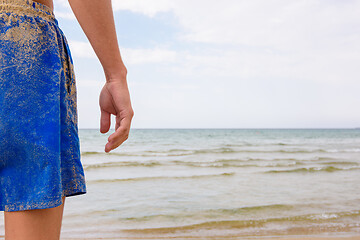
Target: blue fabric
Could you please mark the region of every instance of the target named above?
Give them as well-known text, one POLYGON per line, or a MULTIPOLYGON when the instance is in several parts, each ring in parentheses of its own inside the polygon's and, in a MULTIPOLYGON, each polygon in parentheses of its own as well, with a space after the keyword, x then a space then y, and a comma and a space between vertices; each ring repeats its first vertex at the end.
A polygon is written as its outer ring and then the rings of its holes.
POLYGON ((86 188, 84 172, 80 157, 80 146, 78 134, 76 87, 73 62, 66 38, 59 27, 58 22, 50 8, 40 3, 29 0, 0 0, 0 211, 13 211, 49 208, 61 205, 63 196, 72 196, 86 193, 86 188))

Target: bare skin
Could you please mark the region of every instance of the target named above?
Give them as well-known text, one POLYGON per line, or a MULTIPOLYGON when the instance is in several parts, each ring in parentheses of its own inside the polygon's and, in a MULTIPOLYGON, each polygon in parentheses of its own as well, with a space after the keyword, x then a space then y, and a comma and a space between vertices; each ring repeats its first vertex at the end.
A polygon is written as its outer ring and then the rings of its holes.
MULTIPOLYGON (((127 70, 122 60, 118 44, 112 8, 111 4, 111 0, 68 0, 73 11, 78 21, 94 50, 103 68, 106 80, 99 97, 99 102, 101 114, 100 125, 100 133, 108 133, 111 123, 111 114, 116 115, 115 132, 108 137, 108 142, 105 146, 105 152, 109 152, 119 146, 128 139, 131 123, 134 113, 131 103, 127 82, 127 70)), ((33 0, 42 3, 53 9, 53 0, 33 0)))
POLYGON ((70 5, 78 21, 94 50, 103 68, 106 80, 99 97, 99 103, 101 112, 100 127, 100 132, 105 133, 109 131, 110 126, 111 114, 116 116, 115 132, 108 137, 108 142, 105 147, 105 152, 109 152, 122 144, 128 137, 132 120, 134 113, 131 104, 129 92, 127 84, 127 70, 121 58, 116 32, 111 2, 111 0, 69 0, 70 5))
MULTIPOLYGON (((111 4, 111 0, 68 0, 73 11, 78 21, 94 50, 103 68, 106 81, 101 91, 99 98, 99 104, 101 113, 100 124, 100 133, 108 133, 111 123, 111 114, 116 116, 115 128, 115 132, 109 136, 104 151, 109 152, 119 146, 128 139, 131 123, 134 113, 131 105, 130 96, 127 84, 127 70, 122 60, 118 44, 112 8, 111 4)), ((64 196, 62 205, 54 208, 9 212, 4 212, 5 224, 5 240, 59 240, 65 200, 64 196)), ((46 5, 52 10, 54 9, 52 0, 32 0, 46 5)))
POLYGON ((61 226, 65 201, 65 197, 63 197, 63 204, 59 206, 54 208, 42 209, 28 210, 24 211, 4 212, 5 238, 7 240, 59 240, 60 236, 61 226))

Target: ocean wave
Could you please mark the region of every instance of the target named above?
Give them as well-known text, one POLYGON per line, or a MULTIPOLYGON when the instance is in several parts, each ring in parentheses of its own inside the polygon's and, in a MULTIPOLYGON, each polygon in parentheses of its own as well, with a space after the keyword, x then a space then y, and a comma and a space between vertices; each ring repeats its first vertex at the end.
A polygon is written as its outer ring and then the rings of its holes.
POLYGON ((245 153, 284 153, 288 154, 305 153, 322 153, 331 152, 331 150, 321 149, 276 149, 272 150, 256 149, 236 149, 228 147, 219 147, 221 148, 201 149, 172 149, 161 151, 149 150, 138 152, 111 152, 109 153, 93 151, 85 151, 80 154, 83 156, 92 156, 96 155, 107 156, 131 156, 144 157, 148 157, 185 156, 193 155, 214 154, 222 154, 245 153))
POLYGON ((360 168, 356 167, 352 168, 341 168, 330 166, 326 166, 328 167, 315 167, 303 168, 299 168, 283 170, 273 170, 263 172, 265 173, 294 173, 298 172, 302 173, 309 172, 331 172, 349 170, 356 170, 360 169, 360 168))
POLYGON ((248 164, 241 162, 230 163, 226 162, 221 162, 216 161, 212 162, 188 162, 182 165, 184 165, 192 167, 198 167, 217 168, 238 168, 257 167, 283 167, 287 167, 299 165, 304 165, 304 163, 299 162, 279 163, 272 163, 272 162, 264 164, 248 164))
MULTIPOLYGON (((237 214, 242 216, 261 212, 262 213, 267 212, 269 213, 275 211, 287 211, 291 210, 295 207, 291 205, 279 204, 269 204, 271 205, 247 206, 237 208, 215 209, 207 209, 198 211, 184 212, 180 212, 176 214, 169 215, 163 214, 157 214, 149 215, 138 217, 133 217, 123 218, 123 220, 147 221, 152 221, 156 219, 162 218, 166 219, 183 218, 191 218, 195 216, 198 218, 205 218, 224 217, 224 216, 233 217, 237 215, 237 214)), ((105 210, 106 211, 113 212, 113 209, 105 210)), ((96 213, 102 213, 97 211, 96 213)))
MULTIPOLYGON (((303 226, 307 223, 312 225, 312 228, 315 228, 314 224, 319 223, 331 223, 335 221, 339 221, 339 219, 344 218, 354 217, 358 218, 360 215, 360 210, 353 210, 355 211, 337 212, 328 212, 312 214, 278 217, 258 219, 236 220, 213 220, 178 226, 168 227, 145 228, 129 229, 124 229, 122 230, 131 233, 140 233, 163 234, 168 234, 177 232, 181 232, 195 230, 197 231, 202 230, 210 230, 217 229, 221 230, 228 229, 236 229, 259 228, 265 227, 268 224, 287 225, 288 229, 290 224, 295 225, 299 223, 303 226)), ((335 226, 332 224, 327 226, 322 224, 322 228, 326 227, 326 229, 330 228, 335 226)), ((353 227, 353 224, 348 225, 353 227)))
POLYGON ((85 170, 89 170, 101 168, 124 167, 154 167, 158 166, 179 165, 191 167, 225 168, 229 168, 233 167, 237 168, 256 167, 286 167, 306 164, 299 160, 291 159, 277 159, 269 160, 257 158, 249 158, 247 159, 221 159, 210 161, 183 161, 179 160, 159 161, 151 160, 153 161, 120 161, 100 163, 99 164, 83 165, 85 170), (279 163, 276 161, 286 161, 286 160, 290 162, 283 163, 279 163), (266 162, 258 164, 249 162, 266 162))
MULTIPOLYGON (((142 216, 134 217, 124 217, 120 220, 127 220, 140 222, 143 221, 155 221, 161 219, 180 219, 191 218, 195 216, 198 218, 202 218, 227 217, 233 217, 237 215, 242 216, 246 216, 250 214, 255 214, 259 213, 263 214, 266 213, 270 213, 278 211, 289 211, 293 210, 296 206, 283 204, 268 204, 270 205, 247 206, 236 208, 207 209, 194 211, 184 211, 171 214, 154 214, 142 216)), ((101 215, 107 214, 111 214, 118 211, 122 211, 119 209, 110 208, 112 209, 96 210, 91 210, 85 214, 92 215, 102 214, 101 215)))
POLYGON ((104 152, 92 151, 83 151, 85 152, 81 152, 81 156, 95 156, 93 155, 98 156, 137 156, 137 154, 132 153, 112 152, 108 153, 104 152))
POLYGON ((204 178, 214 177, 225 176, 232 176, 236 174, 235 172, 224 172, 226 173, 212 174, 190 175, 191 176, 158 176, 138 177, 131 178, 115 179, 102 179, 92 180, 88 180, 87 183, 99 183, 114 182, 133 181, 146 181, 150 180, 169 179, 184 179, 191 178, 189 179, 204 178))
POLYGON ((329 162, 324 162, 320 164, 329 165, 351 165, 356 166, 360 164, 356 162, 346 161, 331 161, 329 162))
POLYGON ((144 162, 134 161, 118 161, 116 162, 109 162, 97 164, 93 164, 89 165, 84 164, 84 169, 87 170, 102 168, 124 167, 151 167, 164 165, 163 163, 156 161, 148 161, 144 162))
POLYGON ((229 147, 236 147, 251 146, 255 146, 256 144, 245 142, 241 143, 239 143, 225 144, 222 146, 229 147))
POLYGON ((252 146, 289 146, 294 144, 292 144, 282 142, 278 142, 262 143, 254 143, 244 142, 242 143, 226 144, 225 144, 222 146, 229 147, 235 147, 252 146))
POLYGON ((101 168, 122 167, 152 167, 174 165, 178 165, 191 167, 206 168, 229 168, 264 167, 285 167, 305 165, 309 162, 314 162, 319 164, 328 165, 351 165, 355 166, 359 165, 358 163, 349 161, 335 161, 337 158, 319 157, 308 159, 286 158, 263 159, 261 158, 243 158, 245 159, 237 158, 225 158, 217 159, 209 161, 186 161, 178 160, 158 161, 154 160, 138 161, 117 161, 94 164, 88 165, 84 164, 84 169, 89 170, 101 168))
POLYGON ((244 158, 223 158, 215 160, 215 161, 219 162, 238 161, 244 161, 248 162, 253 161, 264 161, 268 162, 283 161, 301 162, 314 162, 329 161, 338 160, 338 158, 329 157, 325 157, 313 156, 315 157, 305 158, 261 158, 250 158, 252 157, 244 158))
POLYGON ((328 152, 333 153, 342 153, 340 152, 344 153, 355 152, 357 152, 355 153, 360 152, 360 148, 350 148, 346 149, 329 149, 328 152))

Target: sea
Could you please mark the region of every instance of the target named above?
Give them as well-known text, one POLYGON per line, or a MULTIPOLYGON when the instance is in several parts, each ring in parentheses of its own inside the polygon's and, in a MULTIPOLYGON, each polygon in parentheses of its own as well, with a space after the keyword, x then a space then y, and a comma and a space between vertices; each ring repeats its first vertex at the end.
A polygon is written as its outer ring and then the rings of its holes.
MULTIPOLYGON (((107 154, 104 150, 108 137, 114 130, 102 135, 98 129, 79 129, 82 162, 84 167, 87 186, 87 194, 66 198, 61 237, 67 239, 239 239, 246 237, 285 236, 309 236, 360 235, 360 129, 131 129, 128 140, 116 149, 107 154)), ((2 220, 0 226, 0 236, 4 232, 2 220)))

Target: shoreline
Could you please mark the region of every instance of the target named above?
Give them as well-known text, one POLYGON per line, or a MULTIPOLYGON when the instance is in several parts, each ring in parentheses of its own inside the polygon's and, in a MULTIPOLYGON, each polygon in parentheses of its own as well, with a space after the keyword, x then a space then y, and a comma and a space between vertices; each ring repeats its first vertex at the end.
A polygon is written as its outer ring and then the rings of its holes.
POLYGON ((162 239, 191 240, 200 240, 198 239, 207 240, 205 239, 212 240, 360 240, 360 233, 359 235, 353 236, 328 236, 324 237, 308 236, 282 236, 284 237, 276 236, 272 236, 264 237, 266 236, 258 237, 228 237, 224 236, 224 237, 219 236, 215 237, 200 237, 202 236, 196 237, 187 238, 185 237, 169 237, 165 238, 161 237, 157 237, 135 238, 131 237, 113 238, 60 238, 60 240, 102 240, 139 240, 153 240, 158 239, 158 240, 162 239))
POLYGON ((356 236, 350 236, 346 237, 336 236, 316 237, 308 236, 290 236, 278 237, 280 236, 274 237, 254 237, 244 238, 244 240, 256 240, 254 239, 261 240, 298 240, 302 239, 307 240, 360 240, 360 235, 356 236))

